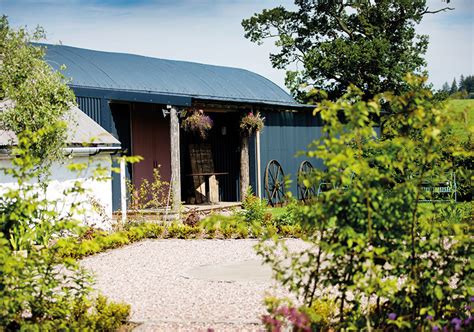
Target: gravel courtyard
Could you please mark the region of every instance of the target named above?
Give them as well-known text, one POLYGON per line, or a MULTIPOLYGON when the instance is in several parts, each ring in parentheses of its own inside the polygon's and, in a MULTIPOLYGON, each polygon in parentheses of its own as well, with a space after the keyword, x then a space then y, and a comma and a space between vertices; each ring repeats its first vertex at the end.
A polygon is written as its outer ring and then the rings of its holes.
MULTIPOLYGON (((257 240, 187 240, 167 239, 169 240, 148 240, 144 241, 84 259, 81 264, 96 275, 96 288, 113 300, 131 303, 132 311, 131 321, 141 323, 136 331, 201 330, 205 331, 209 328, 219 331, 262 330, 258 317, 265 312, 263 300, 266 293, 275 294, 282 294, 271 277, 270 268, 261 265, 261 260, 255 253, 253 248, 257 240)), ((295 250, 303 246, 302 240, 290 239, 287 244, 295 250)))

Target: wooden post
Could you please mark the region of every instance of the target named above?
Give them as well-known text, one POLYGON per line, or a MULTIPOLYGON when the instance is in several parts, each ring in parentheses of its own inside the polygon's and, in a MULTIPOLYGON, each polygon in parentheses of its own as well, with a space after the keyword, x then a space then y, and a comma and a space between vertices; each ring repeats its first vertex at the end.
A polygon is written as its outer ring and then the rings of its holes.
POLYGON ((181 177, 180 166, 180 129, 177 109, 174 107, 170 107, 170 133, 171 155, 171 181, 172 205, 172 209, 174 213, 179 213, 181 202, 181 185, 180 181, 181 177))
POLYGON ((122 226, 124 226, 126 222, 127 218, 127 210, 126 195, 127 197, 126 188, 126 166, 125 157, 120 158, 120 177, 121 199, 121 216, 122 226))
POLYGON ((249 175, 249 136, 242 132, 241 137, 241 143, 240 166, 240 200, 243 201, 245 197, 250 182, 249 175))
POLYGON ((260 146, 260 131, 257 131, 256 134, 256 150, 257 170, 257 180, 256 178, 257 183, 256 187, 257 191, 257 196, 260 198, 262 198, 261 186, 261 165, 260 146))

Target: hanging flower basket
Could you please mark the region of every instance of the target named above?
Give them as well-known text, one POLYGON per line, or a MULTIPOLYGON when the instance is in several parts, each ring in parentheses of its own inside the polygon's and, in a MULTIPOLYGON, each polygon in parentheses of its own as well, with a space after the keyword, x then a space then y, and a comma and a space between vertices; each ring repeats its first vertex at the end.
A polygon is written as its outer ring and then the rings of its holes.
POLYGON ((264 126, 264 118, 262 118, 258 112, 254 114, 250 112, 243 117, 242 118, 240 124, 240 128, 242 133, 249 136, 258 131, 262 130, 264 126))
POLYGON ((202 139, 206 139, 209 131, 213 125, 213 121, 209 116, 205 115, 203 110, 197 110, 194 109, 186 111, 186 117, 182 122, 181 126, 186 132, 193 133, 199 135, 202 139))

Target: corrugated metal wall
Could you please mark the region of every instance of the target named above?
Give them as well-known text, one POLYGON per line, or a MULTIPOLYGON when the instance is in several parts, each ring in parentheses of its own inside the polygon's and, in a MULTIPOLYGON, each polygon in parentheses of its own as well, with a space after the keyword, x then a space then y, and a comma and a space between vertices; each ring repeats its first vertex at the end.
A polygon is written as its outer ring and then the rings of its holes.
POLYGON ((98 123, 101 124, 101 100, 100 98, 88 97, 82 97, 78 96, 77 98, 77 102, 80 109, 84 112, 90 117, 98 123))
MULTIPOLYGON (((297 186, 296 181, 297 172, 302 161, 309 160, 306 156, 297 156, 298 152, 307 150, 308 145, 314 140, 321 136, 321 121, 319 117, 313 116, 311 111, 300 112, 263 112, 262 114, 265 118, 265 126, 261 134, 260 140, 261 158, 261 167, 262 195, 266 197, 264 182, 264 173, 266 165, 270 160, 275 159, 281 164, 285 175, 290 175, 293 181, 289 189, 296 195, 297 186)), ((313 159, 310 161, 314 167, 322 167, 321 163, 313 159)))
MULTIPOLYGON (((119 139, 116 126, 112 117, 112 113, 108 101, 104 98, 86 96, 77 96, 76 98, 79 108, 90 117, 94 120, 106 130, 119 139)), ((113 207, 113 211, 120 209, 120 175, 114 172, 112 174, 113 207)), ((120 167, 114 160, 113 167, 120 167)))

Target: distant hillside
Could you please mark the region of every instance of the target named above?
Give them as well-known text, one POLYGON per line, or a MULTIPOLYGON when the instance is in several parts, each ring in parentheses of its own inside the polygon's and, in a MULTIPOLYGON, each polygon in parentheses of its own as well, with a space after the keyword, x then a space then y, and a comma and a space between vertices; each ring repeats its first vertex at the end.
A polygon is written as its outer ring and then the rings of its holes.
POLYGON ((464 140, 468 135, 468 130, 466 127, 466 121, 467 123, 467 127, 474 127, 474 99, 455 99, 449 101, 448 107, 449 111, 454 113, 456 118, 456 122, 452 124, 454 132, 460 139, 464 140), (465 109, 466 111, 467 109, 466 116, 464 114, 465 109))

